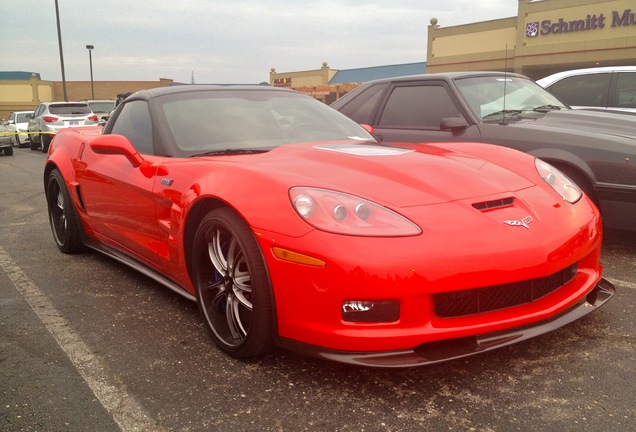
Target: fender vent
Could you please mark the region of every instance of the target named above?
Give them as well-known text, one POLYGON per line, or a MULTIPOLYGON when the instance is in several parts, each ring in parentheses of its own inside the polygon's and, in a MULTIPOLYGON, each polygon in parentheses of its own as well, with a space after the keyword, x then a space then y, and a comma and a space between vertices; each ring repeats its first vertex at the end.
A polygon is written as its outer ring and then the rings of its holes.
POLYGON ((86 210, 82 195, 79 184, 75 188, 78 199, 78 204, 79 204, 82 211, 86 212, 86 210))
POLYGON ((473 203, 472 206, 476 209, 482 211, 487 211, 499 208, 511 206, 514 202, 514 198, 510 197, 496 200, 488 201, 477 203, 473 203))
POLYGON ((435 294, 433 297, 435 314, 439 317, 446 318, 477 314, 520 305, 530 303, 557 290, 575 278, 578 266, 574 264, 551 275, 535 279, 500 285, 466 290, 435 294))

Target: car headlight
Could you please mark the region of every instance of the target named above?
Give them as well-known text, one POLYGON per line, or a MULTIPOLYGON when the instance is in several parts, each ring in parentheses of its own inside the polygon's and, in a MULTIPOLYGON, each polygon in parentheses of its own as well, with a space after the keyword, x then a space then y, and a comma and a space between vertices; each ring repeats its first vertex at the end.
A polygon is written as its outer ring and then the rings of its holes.
POLYGON ((573 204, 580 200, 583 194, 580 188, 571 180, 561 172, 549 164, 539 159, 535 159, 535 165, 538 172, 545 182, 553 188, 563 199, 572 204, 573 204))
POLYGON ((385 207, 359 197, 339 192, 317 188, 301 187, 295 187, 290 190, 290 198, 293 206, 298 214, 308 223, 318 229, 329 232, 348 235, 381 237, 412 236, 421 234, 421 229, 412 222, 395 212, 385 207))

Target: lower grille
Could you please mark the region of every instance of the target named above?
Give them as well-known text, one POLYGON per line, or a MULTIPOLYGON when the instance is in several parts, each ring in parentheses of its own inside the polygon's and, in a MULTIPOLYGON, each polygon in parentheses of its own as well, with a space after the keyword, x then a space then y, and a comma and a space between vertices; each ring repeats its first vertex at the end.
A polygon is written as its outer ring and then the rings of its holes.
POLYGON ((435 314, 439 317, 448 318, 482 313, 529 303, 557 290, 572 280, 577 273, 577 265, 575 264, 548 276, 530 280, 469 290, 435 294, 433 297, 435 314))

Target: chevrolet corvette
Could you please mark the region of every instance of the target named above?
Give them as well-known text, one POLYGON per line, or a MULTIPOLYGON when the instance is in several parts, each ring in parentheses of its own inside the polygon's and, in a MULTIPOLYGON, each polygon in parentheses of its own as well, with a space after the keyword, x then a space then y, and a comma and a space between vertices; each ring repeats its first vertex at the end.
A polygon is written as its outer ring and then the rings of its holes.
POLYGON ((511 148, 477 143, 388 144, 378 142, 369 131, 321 102, 293 91, 262 86, 181 86, 136 92, 120 104, 104 127, 81 127, 61 131, 50 144, 43 179, 53 239, 61 252, 70 254, 92 249, 114 258, 197 303, 214 343, 225 353, 240 360, 264 355, 277 346, 351 364, 380 367, 416 366, 458 358, 515 343, 554 330, 597 309, 612 297, 615 288, 601 276, 602 223, 596 206, 571 180, 546 162, 511 148))

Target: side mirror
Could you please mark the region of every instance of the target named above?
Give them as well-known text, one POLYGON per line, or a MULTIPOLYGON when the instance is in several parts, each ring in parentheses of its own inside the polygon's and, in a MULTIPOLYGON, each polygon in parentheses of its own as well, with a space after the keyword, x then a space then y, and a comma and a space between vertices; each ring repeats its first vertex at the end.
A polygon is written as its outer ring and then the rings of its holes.
POLYGON ((26 120, 29 120, 33 118, 33 114, 26 114, 25 117, 26 120))
POLYGON ((365 124, 360 124, 366 131, 373 135, 375 134, 375 131, 373 127, 369 125, 365 124))
POLYGON ((133 167, 139 167, 144 161, 143 157, 140 155, 127 138, 121 135, 111 134, 107 135, 100 135, 92 139, 89 143, 91 150, 98 154, 110 155, 123 155, 129 160, 133 167))
POLYGON ((449 130, 454 132, 459 130, 468 128, 469 126, 468 122, 462 117, 451 117, 447 118, 443 118, 440 123, 440 130, 449 130))

